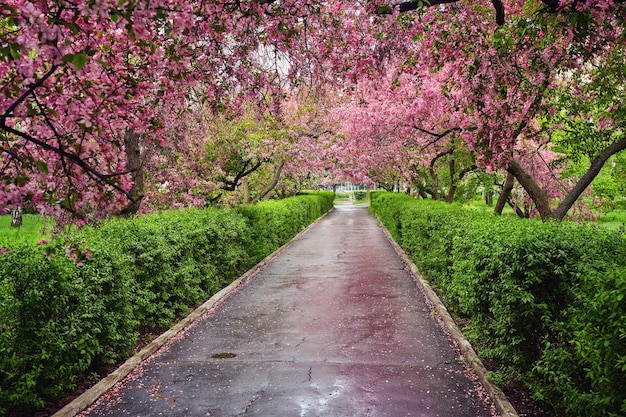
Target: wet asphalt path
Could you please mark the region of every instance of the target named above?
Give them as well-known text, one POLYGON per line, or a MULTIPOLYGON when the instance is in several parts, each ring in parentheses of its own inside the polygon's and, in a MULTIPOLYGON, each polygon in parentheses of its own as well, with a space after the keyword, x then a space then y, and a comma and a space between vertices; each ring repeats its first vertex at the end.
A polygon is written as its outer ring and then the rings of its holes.
POLYGON ((89 416, 323 416, 490 416, 490 410, 481 400, 482 392, 466 371, 451 343, 434 318, 422 294, 376 222, 363 207, 338 207, 249 280, 208 315, 197 321, 164 349, 145 362, 136 373, 114 392, 112 401, 104 402, 90 411, 89 416))

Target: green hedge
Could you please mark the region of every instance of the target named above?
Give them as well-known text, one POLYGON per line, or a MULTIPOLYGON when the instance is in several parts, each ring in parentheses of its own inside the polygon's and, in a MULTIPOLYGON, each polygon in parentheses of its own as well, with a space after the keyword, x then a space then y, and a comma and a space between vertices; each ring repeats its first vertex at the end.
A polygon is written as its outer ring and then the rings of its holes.
POLYGON ((0 255, 0 414, 12 409, 41 408, 74 387, 75 383, 103 365, 116 363, 130 355, 140 335, 167 327, 179 317, 187 313, 286 242, 332 207, 333 193, 322 192, 303 195, 232 210, 221 210, 212 208, 162 212, 133 219, 107 221, 96 227, 86 227, 68 237, 58 238, 43 246, 18 244, 0 255))
POLYGON ((425 277, 438 292, 447 306, 465 327, 464 331, 484 359, 490 359, 500 370, 493 378, 502 383, 514 379, 523 382, 553 415, 574 416, 618 416, 626 413, 626 278, 626 247, 623 235, 588 224, 546 222, 498 217, 494 215, 440 202, 417 200, 407 195, 375 192, 371 196, 371 209, 401 246, 409 253, 425 277))

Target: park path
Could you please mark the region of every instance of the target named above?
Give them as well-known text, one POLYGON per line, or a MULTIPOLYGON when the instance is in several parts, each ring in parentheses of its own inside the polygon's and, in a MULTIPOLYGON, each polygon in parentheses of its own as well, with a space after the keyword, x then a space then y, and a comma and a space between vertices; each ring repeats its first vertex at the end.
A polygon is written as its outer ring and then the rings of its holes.
POLYGON ((375 219, 362 207, 345 206, 336 208, 311 228, 206 315, 196 321, 140 366, 123 382, 102 397, 84 416, 269 416, 273 417, 346 416, 491 416, 495 411, 475 377, 467 369, 446 333, 439 326, 421 291, 375 219))

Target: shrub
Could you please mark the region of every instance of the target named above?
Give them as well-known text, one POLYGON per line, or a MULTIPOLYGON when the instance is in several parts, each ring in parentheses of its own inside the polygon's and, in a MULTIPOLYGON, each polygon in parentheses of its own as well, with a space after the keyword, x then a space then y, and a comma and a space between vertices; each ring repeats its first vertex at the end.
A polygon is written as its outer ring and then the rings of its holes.
POLYGON ((12 404, 41 407, 47 399, 58 397, 63 391, 71 388, 78 377, 89 368, 93 359, 104 351, 98 336, 102 329, 100 317, 105 313, 97 296, 97 288, 91 287, 81 278, 77 266, 65 256, 48 256, 29 245, 15 246, 8 254, 1 255, 0 269, 3 285, 2 321, 0 389, 0 403, 2 408, 12 404))
POLYGON ((167 326, 218 291, 333 207, 333 193, 311 193, 234 210, 221 210, 213 208, 163 212, 126 220, 112 220, 55 238, 48 245, 14 244, 8 252, 0 252, 0 414, 15 408, 40 408, 74 387, 76 381, 101 366, 123 360, 131 353, 140 333, 149 333, 167 326))
POLYGON ((582 416, 617 416, 626 413, 626 392, 622 389, 626 375, 626 281, 626 248, 622 235, 589 224, 542 222, 500 217, 439 202, 416 200, 405 195, 388 193, 372 193, 370 209, 390 231, 393 237, 410 255, 453 313, 467 325, 464 330, 483 358, 490 358, 499 368, 498 379, 503 382, 514 378, 524 383, 537 399, 553 410, 553 415, 582 416))

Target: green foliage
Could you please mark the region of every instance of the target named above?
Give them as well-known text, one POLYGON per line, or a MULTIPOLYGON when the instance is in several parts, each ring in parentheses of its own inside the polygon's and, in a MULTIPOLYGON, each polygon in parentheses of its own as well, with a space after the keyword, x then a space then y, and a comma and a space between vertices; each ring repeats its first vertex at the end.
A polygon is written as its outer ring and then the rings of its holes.
POLYGON ((356 202, 362 202, 366 200, 367 195, 367 191, 363 190, 357 190, 355 191, 354 192, 354 197, 356 202))
POLYGON ((402 194, 372 193, 370 207, 406 251, 440 295, 450 310, 467 325, 464 330, 482 356, 490 359, 499 366, 498 380, 505 382, 512 378, 522 381, 537 398, 553 409, 553 415, 580 416, 618 416, 626 412, 626 393, 622 390, 626 372, 626 251, 622 234, 599 228, 591 224, 542 222, 495 216, 481 211, 452 206, 439 202, 416 200, 402 194))
POLYGON ((261 260, 268 254, 276 250, 320 216, 330 210, 333 206, 334 196, 333 192, 301 192, 300 195, 283 200, 270 200, 260 202, 253 206, 240 206, 234 210, 246 217, 252 225, 252 241, 249 249, 250 256, 257 262, 261 260))
POLYGON ((570 415, 593 416, 623 416, 626 412, 626 396, 624 392, 624 381, 626 381, 626 309, 624 301, 626 294, 626 266, 607 265, 603 268, 599 268, 594 265, 589 265, 584 269, 585 277, 580 286, 574 289, 575 301, 566 308, 563 314, 566 319, 555 327, 558 331, 557 342, 546 345, 541 358, 534 366, 533 378, 542 382, 535 385, 535 395, 541 399, 562 398, 562 404, 570 415))
POLYGON ((626 232, 626 210, 622 209, 616 209, 607 213, 603 213, 598 220, 598 224, 605 228, 608 228, 612 230, 621 230, 622 233, 626 232))
POLYGON ((310 193, 278 201, 270 201, 236 210, 221 210, 213 208, 163 212, 127 220, 113 220, 61 236, 42 246, 27 243, 13 244, 8 252, 0 252, 0 414, 15 408, 40 408, 73 387, 77 381, 105 364, 111 364, 124 359, 131 353, 140 333, 148 333, 167 326, 218 291, 333 207, 334 194, 328 192, 310 193))
MULTIPOLYGON (((134 342, 134 335, 128 303, 130 292, 126 285, 127 281, 118 277, 109 275, 110 268, 90 274, 90 265, 80 266, 64 255, 65 248, 59 240, 46 246, 44 250, 29 244, 17 245, 0 257, 0 289, 3 301, 0 308, 1 335, 0 342, 0 408, 17 405, 21 406, 42 407, 48 399, 59 397, 65 391, 72 388, 77 378, 93 366, 112 362, 122 350, 126 353, 134 342)), ((107 260, 97 260, 106 266, 107 260)))

